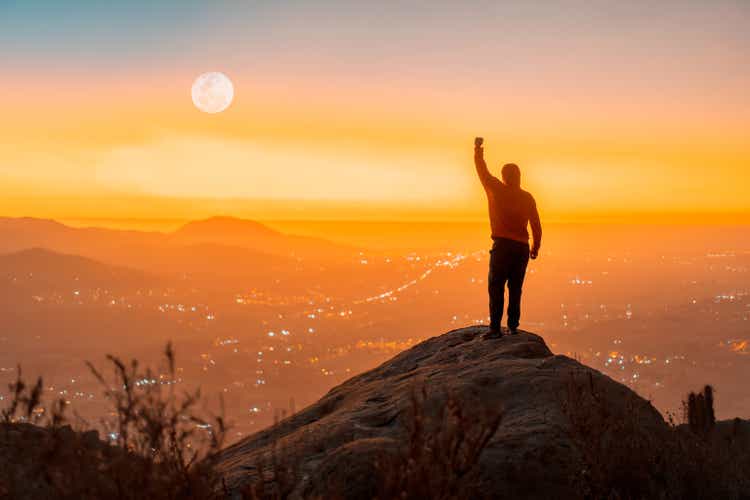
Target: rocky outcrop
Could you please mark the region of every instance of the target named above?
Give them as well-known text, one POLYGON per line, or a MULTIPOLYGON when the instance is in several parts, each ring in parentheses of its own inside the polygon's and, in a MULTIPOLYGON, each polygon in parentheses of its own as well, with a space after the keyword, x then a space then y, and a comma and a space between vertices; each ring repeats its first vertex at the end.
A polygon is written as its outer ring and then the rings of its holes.
MULTIPOLYGON (((483 327, 469 327, 430 339, 333 389, 317 403, 185 470, 183 449, 146 447, 142 454, 100 440, 96 431, 77 432, 64 425, 45 427, 11 422, 15 411, 5 410, 0 425, 0 498, 38 499, 57 498, 196 498, 292 498, 339 499, 588 498, 737 499, 750 498, 750 423, 737 419, 700 427, 668 425, 649 403, 624 386, 568 357, 551 354, 541 337, 526 332, 497 339, 485 339, 483 327)), ((142 420, 138 428, 148 430, 150 421, 142 420)))
POLYGON ((599 445, 626 439, 627 426, 609 426, 606 415, 628 415, 646 435, 655 437, 639 452, 647 455, 668 427, 656 408, 626 387, 568 357, 552 354, 540 336, 526 332, 497 339, 484 339, 485 327, 468 327, 426 340, 378 367, 349 380, 335 388, 316 403, 273 426, 226 449, 217 462, 230 490, 237 496, 249 488, 288 493, 291 498, 321 497, 366 498, 384 496, 383 489, 400 474, 399 468, 412 467, 411 474, 432 482, 431 476, 442 474, 439 461, 460 462, 462 469, 451 486, 458 497, 464 497, 470 487, 483 498, 577 498, 581 493, 579 482, 599 445), (437 472, 415 471, 408 454, 420 455, 437 472), (472 460, 472 447, 478 455, 472 460), (451 450, 462 456, 455 459, 451 450))

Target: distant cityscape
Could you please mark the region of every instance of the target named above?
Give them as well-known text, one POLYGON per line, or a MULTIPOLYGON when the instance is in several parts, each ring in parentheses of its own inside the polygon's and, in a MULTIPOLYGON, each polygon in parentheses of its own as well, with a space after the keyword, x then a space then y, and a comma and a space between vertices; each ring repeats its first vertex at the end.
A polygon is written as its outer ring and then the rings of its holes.
MULTIPOLYGON (((248 281, 245 287, 185 270, 158 281, 117 271, 106 276, 86 262, 69 263, 64 255, 24 256, 34 264, 18 265, 24 251, 0 257, 1 264, 0 407, 20 363, 25 377, 43 375, 48 399, 63 396, 71 412, 95 424, 108 414, 101 388, 85 367, 85 359, 101 365, 107 353, 155 364, 167 340, 175 342, 179 376, 174 380, 164 372, 138 384, 175 384, 187 388, 201 386, 210 403, 223 394, 234 440, 258 430, 312 402, 334 386, 426 338, 463 326, 486 323, 486 250, 423 249, 399 251, 357 251, 333 264, 297 259, 294 270, 248 281)), ((697 252, 695 248, 666 248, 664 254, 636 254, 612 248, 597 255, 551 250, 529 266, 522 328, 542 335, 554 352, 575 357, 640 392, 665 413, 679 413, 681 396, 707 382, 716 385, 719 416, 750 416, 750 397, 743 384, 750 372, 750 240, 747 247, 697 252)))

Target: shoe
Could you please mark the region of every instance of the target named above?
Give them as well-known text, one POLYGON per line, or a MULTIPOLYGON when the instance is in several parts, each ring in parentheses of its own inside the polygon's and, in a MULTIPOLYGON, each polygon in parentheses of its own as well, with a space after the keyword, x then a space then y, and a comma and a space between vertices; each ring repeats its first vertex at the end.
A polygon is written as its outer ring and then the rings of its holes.
POLYGON ((500 338, 504 335, 500 329, 491 329, 486 333, 484 334, 483 339, 495 339, 500 338))
POLYGON ((509 328, 509 331, 511 335, 515 335, 518 334, 518 328, 516 327, 512 327, 514 328, 509 328))

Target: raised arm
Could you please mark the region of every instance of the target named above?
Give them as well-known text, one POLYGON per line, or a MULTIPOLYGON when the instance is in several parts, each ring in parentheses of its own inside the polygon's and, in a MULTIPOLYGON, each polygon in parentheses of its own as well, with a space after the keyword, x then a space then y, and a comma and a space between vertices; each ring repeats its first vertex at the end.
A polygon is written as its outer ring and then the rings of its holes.
POLYGON ((533 240, 533 245, 530 252, 530 256, 533 260, 537 257, 540 249, 542 237, 542 228, 538 211, 535 201, 532 196, 531 201, 531 211, 529 221, 531 227, 533 240))
POLYGON ((492 186, 501 184, 500 180, 492 175, 489 171, 483 155, 483 146, 475 144, 474 155, 474 160, 477 173, 486 191, 492 186))

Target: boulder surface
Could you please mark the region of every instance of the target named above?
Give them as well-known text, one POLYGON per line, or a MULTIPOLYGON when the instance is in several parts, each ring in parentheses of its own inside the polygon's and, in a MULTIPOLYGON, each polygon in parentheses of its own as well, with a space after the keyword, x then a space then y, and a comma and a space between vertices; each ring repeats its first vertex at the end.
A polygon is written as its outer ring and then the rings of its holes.
MULTIPOLYGON (((589 414, 605 412, 609 415, 629 415, 649 436, 658 436, 669 428, 660 414, 652 405, 625 386, 569 357, 553 354, 540 336, 527 332, 485 340, 486 327, 475 326, 455 330, 427 340, 403 352, 378 367, 354 377, 336 387, 317 402, 273 426, 244 439, 222 452, 217 462, 229 489, 238 495, 250 485, 263 492, 280 491, 292 498, 368 498, 385 496, 382 489, 399 472, 390 464, 408 464, 409 454, 418 454, 436 467, 434 475, 461 468, 456 479, 457 497, 479 494, 488 498, 579 498, 578 479, 599 444, 626 439, 627 425, 609 429, 605 419, 591 419, 589 414), (451 450, 459 450, 460 458, 453 457, 451 450), (444 459, 448 468, 438 466, 444 459)), ((421 476, 430 481, 430 472, 420 471, 421 476)))

